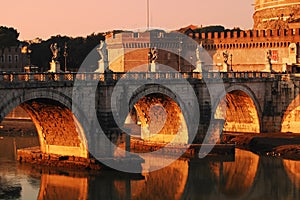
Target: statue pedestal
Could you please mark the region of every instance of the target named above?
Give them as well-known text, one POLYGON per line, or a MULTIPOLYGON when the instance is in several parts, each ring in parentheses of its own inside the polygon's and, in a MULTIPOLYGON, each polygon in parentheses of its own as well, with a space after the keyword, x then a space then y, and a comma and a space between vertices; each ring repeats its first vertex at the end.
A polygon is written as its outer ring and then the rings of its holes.
POLYGON ((272 65, 270 64, 266 64, 265 67, 266 68, 262 71, 265 72, 272 72, 272 65))
POLYGON ((50 63, 50 70, 49 68, 48 72, 52 72, 56 73, 57 72, 61 72, 60 67, 60 63, 57 61, 53 61, 53 59, 50 63))
POLYGON ((156 72, 156 63, 151 63, 150 66, 150 72, 156 72))
POLYGON ((98 69, 94 71, 96 72, 99 73, 104 73, 107 68, 108 64, 108 62, 106 61, 101 61, 103 60, 99 61, 98 62, 98 69))
POLYGON ((196 65, 196 69, 193 70, 193 72, 198 72, 202 73, 202 67, 204 66, 204 62, 197 62, 196 65))
POLYGON ((227 64, 225 63, 223 63, 222 73, 223 72, 229 72, 230 70, 227 64))

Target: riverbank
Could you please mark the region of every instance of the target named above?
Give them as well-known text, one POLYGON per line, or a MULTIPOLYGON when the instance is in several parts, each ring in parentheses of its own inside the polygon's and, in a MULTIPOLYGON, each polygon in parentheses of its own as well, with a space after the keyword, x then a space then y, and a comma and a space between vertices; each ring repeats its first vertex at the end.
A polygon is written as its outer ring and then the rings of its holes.
POLYGON ((224 133, 223 138, 223 142, 227 144, 235 144, 237 148, 239 148, 251 151, 259 155, 272 156, 280 157, 288 159, 296 160, 300 160, 300 134, 284 133, 271 133, 249 134, 248 133, 238 134, 224 133))
POLYGON ((0 133, 1 137, 7 137, 7 136, 11 137, 22 136, 20 137, 27 136, 37 136, 37 132, 35 126, 31 120, 23 119, 6 119, 2 121, 0 125, 0 133))

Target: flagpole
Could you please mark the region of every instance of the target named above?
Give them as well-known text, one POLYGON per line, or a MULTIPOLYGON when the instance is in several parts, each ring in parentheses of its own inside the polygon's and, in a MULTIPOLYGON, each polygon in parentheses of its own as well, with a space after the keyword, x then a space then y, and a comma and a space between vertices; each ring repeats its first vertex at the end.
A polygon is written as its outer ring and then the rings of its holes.
POLYGON ((147 28, 149 31, 150 25, 149 17, 150 13, 149 0, 147 0, 147 28))

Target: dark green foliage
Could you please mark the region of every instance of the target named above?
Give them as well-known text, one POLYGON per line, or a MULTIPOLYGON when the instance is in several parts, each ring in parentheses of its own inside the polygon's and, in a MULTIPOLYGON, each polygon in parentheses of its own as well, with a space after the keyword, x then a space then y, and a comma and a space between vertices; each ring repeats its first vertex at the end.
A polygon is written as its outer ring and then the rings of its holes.
POLYGON ((195 33, 201 33, 216 32, 222 32, 226 29, 222 26, 218 25, 214 26, 208 26, 199 28, 194 30, 195 33))
POLYGON ((81 37, 71 38, 72 37, 63 36, 57 35, 59 36, 54 36, 47 40, 37 44, 30 44, 30 48, 32 51, 31 57, 31 61, 33 65, 39 66, 42 71, 47 71, 49 68, 49 63, 51 60, 52 54, 49 46, 53 43, 57 43, 60 49, 58 59, 61 65, 61 69, 64 70, 64 44, 67 43, 67 69, 70 71, 77 71, 83 61, 93 48, 94 48, 101 42, 99 41, 105 39, 102 33, 96 34, 93 33, 85 38, 81 37))
POLYGON ((4 48, 13 46, 17 46, 19 43, 18 39, 19 35, 19 34, 16 29, 13 28, 9 28, 4 26, 0 26, 0 48, 4 48))

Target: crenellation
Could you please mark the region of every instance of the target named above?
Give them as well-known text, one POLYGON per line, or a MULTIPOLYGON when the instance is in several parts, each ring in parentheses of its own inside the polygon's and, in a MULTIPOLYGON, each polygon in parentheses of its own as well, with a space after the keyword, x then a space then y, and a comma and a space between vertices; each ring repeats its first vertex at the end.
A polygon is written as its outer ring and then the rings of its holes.
POLYGON ((246 37, 251 38, 249 37, 253 37, 253 33, 252 30, 246 30, 246 37))
POLYGON ((259 34, 258 30, 253 30, 253 37, 255 38, 259 38, 259 34))
POLYGON ((239 34, 240 36, 239 31, 234 31, 233 34, 233 38, 235 38, 235 39, 239 38, 239 34))
POLYGON ((240 38, 242 38, 246 37, 245 32, 246 31, 241 31, 240 34, 240 38))
POLYGON ((226 34, 226 38, 231 38, 232 34, 231 36, 231 31, 227 31, 226 34))
POLYGON ((266 37, 266 31, 264 30, 259 30, 259 37, 266 37))
POLYGON ((216 39, 220 38, 220 36, 219 32, 214 32, 214 38, 216 39))
POLYGON ((212 32, 208 32, 207 35, 207 39, 211 40, 213 35, 212 32))

